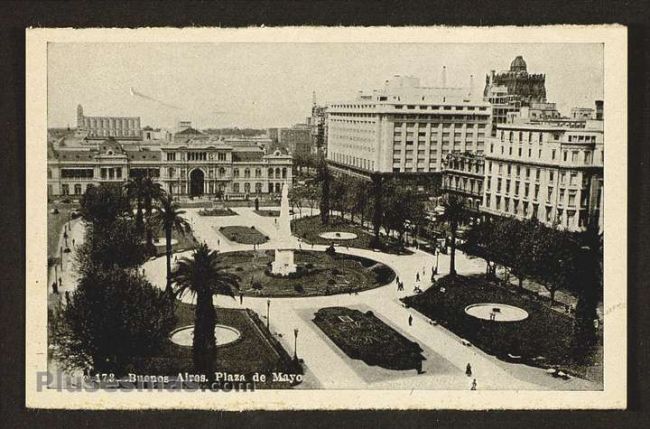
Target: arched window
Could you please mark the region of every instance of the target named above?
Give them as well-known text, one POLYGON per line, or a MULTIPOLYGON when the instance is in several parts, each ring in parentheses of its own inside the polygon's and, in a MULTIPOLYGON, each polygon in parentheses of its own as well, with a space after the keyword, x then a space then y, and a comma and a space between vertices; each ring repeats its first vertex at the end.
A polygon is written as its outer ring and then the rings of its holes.
POLYGON ((246 182, 245 184, 244 182, 244 192, 246 193, 250 193, 250 183, 246 182))
POLYGON ((274 184, 270 183, 268 185, 268 191, 269 193, 273 193, 273 185, 274 184))
POLYGON ((287 178, 287 168, 283 168, 282 171, 282 176, 283 180, 285 178, 287 178))
POLYGON ((219 168, 219 177, 224 177, 226 175, 226 171, 225 168, 221 167, 223 168, 219 168))
POLYGON ((255 192, 259 194, 260 193, 262 192, 262 183, 255 183, 255 192))
POLYGON ((246 178, 250 178, 250 170, 249 168, 245 168, 244 171, 244 177, 246 178))
POLYGON ((262 174, 262 172, 260 168, 256 168, 255 172, 255 176, 256 178, 260 178, 262 174))
POLYGON ((276 193, 280 193, 281 191, 281 187, 280 183, 276 183, 275 186, 275 191, 276 193))
POLYGON ((276 168, 275 171, 275 176, 276 178, 280 178, 281 177, 281 173, 280 168, 276 168))
POLYGON ((240 192, 240 188, 239 183, 234 183, 233 186, 233 191, 234 193, 238 193, 240 192))
POLYGON ((273 168, 269 168, 268 171, 268 178, 273 178, 273 168))
POLYGON ((238 168, 234 168, 233 171, 233 176, 234 178, 238 178, 239 176, 239 170, 238 168))

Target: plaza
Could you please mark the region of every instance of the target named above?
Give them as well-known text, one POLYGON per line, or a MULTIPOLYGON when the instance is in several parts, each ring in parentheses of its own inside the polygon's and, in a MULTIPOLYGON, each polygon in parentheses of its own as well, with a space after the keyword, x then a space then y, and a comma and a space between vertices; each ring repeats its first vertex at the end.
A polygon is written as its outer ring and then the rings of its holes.
MULTIPOLYGON (((215 297, 214 303, 219 309, 250 310, 258 316, 262 326, 268 326, 270 336, 276 340, 289 355, 296 353, 304 368, 304 381, 293 388, 301 389, 326 388, 349 389, 414 389, 467 390, 475 377, 480 390, 516 389, 521 390, 590 390, 603 388, 596 383, 576 377, 565 379, 550 377, 543 368, 506 362, 476 347, 468 346, 464 339, 412 308, 406 308, 401 300, 414 294, 413 289, 417 286, 425 292, 430 287, 429 276, 436 263, 436 258, 429 253, 409 247, 409 254, 394 255, 369 249, 348 247, 344 241, 334 247, 337 254, 371 259, 391 268, 405 284, 405 290, 398 291, 395 280, 385 285, 355 292, 330 295, 294 297, 238 296, 234 299, 224 296, 215 297), (313 322, 314 316, 319 310, 328 307, 343 307, 365 313, 369 311, 382 322, 403 337, 419 345, 423 358, 421 375, 412 369, 398 370, 368 365, 362 361, 350 358, 313 322), (473 376, 468 378, 465 371, 467 363, 471 364, 473 376)), ((198 208, 187 208, 184 216, 191 226, 193 238, 226 256, 235 252, 253 252, 253 244, 243 244, 229 239, 219 231, 225 226, 254 227, 270 238, 267 242, 255 244, 256 251, 273 251, 277 246, 275 217, 261 216, 250 207, 233 207, 234 216, 201 216, 198 208)), ((165 288, 165 256, 151 258, 143 264, 142 271, 148 280, 161 289, 165 288)), ((59 295, 73 291, 78 278, 74 268, 74 251, 63 255, 59 295)), ((480 259, 469 257, 459 252, 456 256, 456 270, 463 276, 485 273, 485 265, 480 259)), ((329 246, 324 244, 311 244, 292 236, 283 238, 282 245, 299 252, 306 248, 315 252, 325 252, 329 246)), ((77 247, 84 241, 84 220, 76 219, 69 222, 68 241, 74 239, 77 247)), ((438 277, 445 276, 449 265, 449 255, 439 254, 438 277)), ((183 304, 194 305, 192 295, 182 295, 183 304)), ((192 251, 183 251, 175 255, 178 259, 190 255, 192 251)), ((237 345, 238 341, 220 346, 221 351, 237 345)), ((273 207, 263 207, 259 210, 273 210, 273 207)), ((296 221, 300 216, 295 214, 290 217, 296 221)))

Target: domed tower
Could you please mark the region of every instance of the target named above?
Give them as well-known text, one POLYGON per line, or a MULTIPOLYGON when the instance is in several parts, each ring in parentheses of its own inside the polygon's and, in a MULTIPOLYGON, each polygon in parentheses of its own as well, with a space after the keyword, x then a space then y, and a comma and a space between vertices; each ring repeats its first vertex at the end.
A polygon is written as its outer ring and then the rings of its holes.
POLYGON ((77 108, 77 129, 80 129, 84 127, 84 118, 83 109, 81 105, 79 104, 77 108))
POLYGON ((517 56, 512 62, 510 67, 510 71, 513 72, 527 72, 527 66, 522 56, 517 56))

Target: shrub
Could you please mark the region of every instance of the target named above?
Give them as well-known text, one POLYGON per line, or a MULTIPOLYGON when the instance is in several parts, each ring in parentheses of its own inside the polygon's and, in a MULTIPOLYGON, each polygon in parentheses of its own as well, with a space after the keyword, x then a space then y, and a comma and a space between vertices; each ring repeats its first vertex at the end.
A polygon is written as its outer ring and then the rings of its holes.
POLYGON ((310 270, 314 268, 314 267, 313 263, 308 263, 304 266, 308 269, 310 269, 310 270))
POLYGON ((255 290, 259 290, 263 289, 262 283, 258 280, 255 280, 252 284, 252 288, 255 290))
POLYGON ((294 286, 294 290, 298 293, 304 293, 305 291, 303 286, 299 284, 298 284, 294 286))
POLYGON ((240 272, 244 271, 243 267, 239 266, 234 269, 239 272, 240 272))
POLYGON ((327 284, 330 285, 335 285, 336 283, 337 282, 333 279, 328 279, 327 284))
POLYGON ((332 269, 332 274, 335 275, 340 275, 342 273, 339 269, 335 268, 332 269))

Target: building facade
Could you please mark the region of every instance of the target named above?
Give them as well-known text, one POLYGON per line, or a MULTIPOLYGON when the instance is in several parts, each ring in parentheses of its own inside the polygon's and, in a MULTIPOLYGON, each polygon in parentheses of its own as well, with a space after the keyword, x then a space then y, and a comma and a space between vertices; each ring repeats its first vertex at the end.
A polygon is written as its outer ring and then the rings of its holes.
POLYGON ((327 160, 330 165, 367 174, 440 174, 446 155, 455 152, 483 153, 491 126, 491 106, 487 101, 469 99, 465 88, 435 88, 421 87, 418 78, 406 76, 396 76, 388 81, 383 89, 367 93, 360 92, 354 101, 327 105, 327 160))
POLYGON ((468 210, 472 212, 478 213, 483 200, 483 186, 485 171, 484 172, 485 160, 484 155, 480 155, 471 153, 453 153, 448 155, 443 165, 442 191, 449 194, 453 194, 462 198, 468 210))
POLYGON ((603 142, 603 121, 548 119, 535 121, 527 117, 510 123, 497 125, 497 136, 490 140, 485 156, 485 171, 483 205, 480 210, 489 215, 509 216, 521 219, 534 217, 546 224, 573 231, 583 230, 592 218, 597 218, 602 229, 604 147, 603 142))
POLYGON ((77 106, 77 130, 86 132, 89 139, 105 139, 110 137, 133 140, 141 139, 140 117, 109 117, 103 116, 93 117, 85 116, 81 105, 77 106))
POLYGON ((312 150, 312 143, 311 128, 306 124, 297 124, 290 128, 283 128, 278 130, 278 140, 279 144, 288 149, 293 155, 300 156, 309 155, 312 150))
POLYGON ((172 141, 163 140, 141 141, 122 140, 110 137, 105 140, 66 137, 48 144, 48 196, 82 195, 89 186, 105 183, 122 183, 135 176, 149 176, 162 185, 163 189, 173 195, 192 196, 208 196, 230 198, 244 198, 254 195, 279 194, 283 183, 292 181, 292 156, 278 151, 268 154, 254 142, 246 145, 241 142, 233 146, 223 140, 207 138, 200 134, 195 138, 187 138, 187 133, 180 137, 175 135, 172 141))

